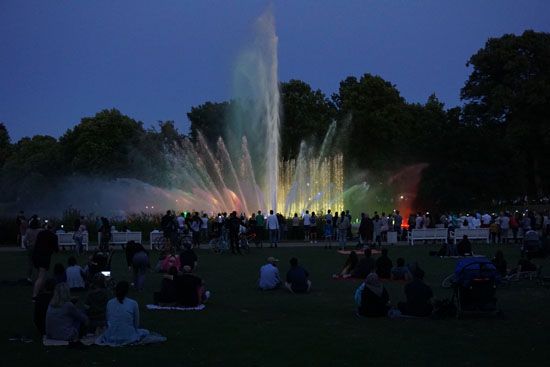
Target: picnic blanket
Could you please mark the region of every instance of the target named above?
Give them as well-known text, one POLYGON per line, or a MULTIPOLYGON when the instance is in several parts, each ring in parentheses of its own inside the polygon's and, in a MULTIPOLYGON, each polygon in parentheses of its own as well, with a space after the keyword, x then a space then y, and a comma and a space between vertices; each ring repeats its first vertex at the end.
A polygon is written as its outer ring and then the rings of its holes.
MULTIPOLYGON (((365 250, 339 250, 337 251, 339 254, 348 255, 353 251, 355 251, 359 257, 360 256, 363 255, 363 251, 365 250)), ((381 251, 376 249, 372 249, 371 251, 372 255, 376 255, 381 254, 381 251)))
MULTIPOLYGON (((42 341, 44 346, 68 346, 69 342, 67 341, 51 339, 47 338, 44 334, 42 341)), ((96 335, 92 334, 91 335, 87 335, 80 340, 83 345, 89 346, 94 344, 96 339, 96 335)))
POLYGON ((146 307, 149 310, 159 310, 180 311, 200 311, 206 308, 207 307, 203 304, 198 305, 200 306, 193 307, 189 307, 169 306, 160 306, 152 304, 147 304, 146 307))

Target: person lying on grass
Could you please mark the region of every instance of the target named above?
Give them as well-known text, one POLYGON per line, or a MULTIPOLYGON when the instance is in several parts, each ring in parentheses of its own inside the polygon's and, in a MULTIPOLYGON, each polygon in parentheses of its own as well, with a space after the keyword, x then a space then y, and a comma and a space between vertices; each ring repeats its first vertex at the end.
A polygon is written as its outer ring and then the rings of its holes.
POLYGON ((373 317, 381 317, 386 316, 389 309, 389 295, 387 291, 380 281, 378 275, 375 273, 370 273, 365 280, 357 289, 354 296, 357 307, 357 312, 360 316, 373 317))
POLYGON ((311 287, 311 282, 308 278, 309 274, 303 267, 299 266, 297 258, 294 257, 290 259, 290 265, 291 267, 287 273, 286 277, 285 288, 292 293, 308 293, 311 287))

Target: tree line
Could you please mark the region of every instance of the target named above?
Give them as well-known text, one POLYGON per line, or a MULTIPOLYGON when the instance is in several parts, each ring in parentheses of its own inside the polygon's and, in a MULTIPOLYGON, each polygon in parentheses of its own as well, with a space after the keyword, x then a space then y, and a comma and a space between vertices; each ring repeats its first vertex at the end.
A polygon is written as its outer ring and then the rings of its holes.
MULTIPOLYGON (((452 209, 471 208, 526 196, 539 197, 550 193, 550 38, 550 34, 526 30, 522 35, 507 34, 498 38, 492 38, 466 62, 472 71, 460 92, 463 106, 448 108, 433 94, 423 103, 409 103, 401 95, 395 85, 379 76, 367 73, 359 77, 350 76, 341 81, 337 92, 329 96, 298 79, 280 83, 282 120, 281 133, 281 153, 284 159, 295 158, 304 137, 319 144, 332 121, 337 121, 336 148, 344 153, 347 178, 352 183, 354 172, 361 172, 382 182, 405 166, 421 162, 426 163, 415 205, 426 208, 452 209)), ((94 117, 86 117, 58 139, 38 134, 12 143, 4 125, 0 123, 0 202, 22 203, 44 194, 45 188, 54 189, 63 177, 75 175, 93 175, 107 178, 132 177, 160 186, 176 185, 169 173, 171 163, 165 156, 174 147, 183 145, 186 138, 194 142, 200 129, 209 143, 214 144, 227 124, 237 101, 209 102, 193 107, 187 115, 191 123, 189 134, 180 133, 172 121, 159 122, 158 126, 150 128, 115 109, 99 111, 94 117)))

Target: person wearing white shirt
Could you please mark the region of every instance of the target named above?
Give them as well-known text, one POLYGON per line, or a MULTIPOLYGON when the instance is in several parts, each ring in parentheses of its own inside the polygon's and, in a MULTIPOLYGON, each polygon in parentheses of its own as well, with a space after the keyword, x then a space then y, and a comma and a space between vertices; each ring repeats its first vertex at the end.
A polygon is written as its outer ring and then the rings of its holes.
POLYGON ((309 241, 310 230, 311 224, 311 217, 308 210, 307 209, 304 215, 303 213, 303 218, 304 234, 305 238, 304 239, 305 241, 309 241))
POLYGON ((270 210, 270 214, 267 219, 266 222, 266 226, 268 230, 269 234, 270 243, 270 247, 277 247, 278 242, 279 224, 278 219, 276 215, 274 215, 273 210, 270 210))
POLYGON ((491 222, 491 215, 487 213, 484 213, 481 218, 482 227, 484 228, 488 228, 491 222))
POLYGON ((82 268, 78 265, 75 257, 71 256, 68 260, 68 266, 65 271, 66 273, 66 281, 68 285, 71 290, 80 289, 85 289, 85 282, 83 276, 84 272, 82 268))
POLYGON ((260 269, 259 288, 262 290, 273 290, 279 288, 281 285, 279 270, 276 265, 279 260, 273 257, 267 257, 267 264, 263 265, 260 269))

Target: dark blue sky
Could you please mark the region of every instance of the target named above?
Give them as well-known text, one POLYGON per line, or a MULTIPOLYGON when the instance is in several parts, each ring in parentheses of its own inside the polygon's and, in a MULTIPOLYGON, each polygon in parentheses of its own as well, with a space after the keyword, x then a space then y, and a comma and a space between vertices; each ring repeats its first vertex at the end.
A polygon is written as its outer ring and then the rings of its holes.
MULTIPOLYGON (((81 117, 89 116, 102 109, 114 107, 149 126, 160 120, 175 120, 180 131, 187 131, 187 113, 192 106, 208 101, 221 101, 230 98, 233 65, 239 52, 249 39, 255 18, 263 12, 269 3, 263 1, 105 0, 86 1, 0 0, 0 121, 5 123, 14 141, 26 135, 49 134, 57 137, 79 122, 81 117)), ((434 1, 392 0, 377 1, 290 0, 273 2, 279 40, 279 80, 301 79, 329 95, 337 90, 339 81, 350 75, 359 76, 366 72, 377 74, 397 85, 403 96, 410 102, 424 102, 433 91, 449 107, 459 104, 459 91, 469 74, 465 64, 468 58, 482 46, 488 37, 511 33, 519 34, 526 29, 550 32, 550 1, 488 0, 434 1)))

